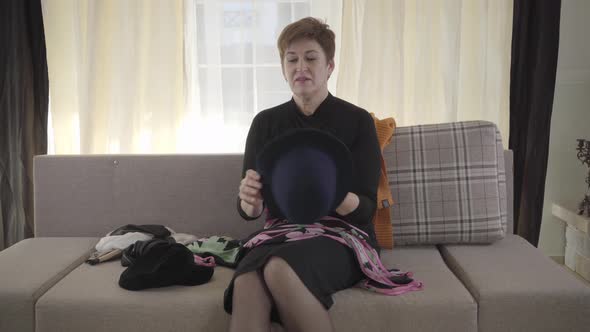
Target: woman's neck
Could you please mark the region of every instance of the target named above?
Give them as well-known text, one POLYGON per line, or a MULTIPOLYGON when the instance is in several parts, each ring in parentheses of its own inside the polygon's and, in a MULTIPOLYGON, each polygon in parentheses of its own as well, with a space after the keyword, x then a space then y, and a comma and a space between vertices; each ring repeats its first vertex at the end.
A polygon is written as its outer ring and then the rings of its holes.
POLYGON ((293 95, 293 98, 296 104, 299 109, 304 115, 309 116, 313 115, 319 106, 327 97, 329 93, 327 89, 326 89, 312 96, 308 96, 303 97, 301 96, 293 95))

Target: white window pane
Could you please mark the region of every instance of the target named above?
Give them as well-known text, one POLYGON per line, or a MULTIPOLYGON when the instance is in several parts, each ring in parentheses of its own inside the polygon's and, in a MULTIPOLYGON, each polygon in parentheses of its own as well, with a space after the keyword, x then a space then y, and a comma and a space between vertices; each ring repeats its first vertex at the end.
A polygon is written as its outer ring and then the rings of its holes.
POLYGON ((203 4, 197 4, 196 9, 197 13, 196 14, 197 23, 196 21, 197 35, 197 49, 198 63, 201 64, 207 63, 206 51, 205 24, 205 19, 204 15, 205 11, 203 4))
POLYGON ((280 57, 278 49, 276 45, 276 39, 275 42, 271 44, 269 43, 258 43, 256 50, 256 60, 258 64, 280 64, 280 57))
POLYGON ((253 32, 252 34, 255 11, 251 2, 241 2, 231 1, 223 3, 222 10, 221 47, 221 64, 252 64, 253 32))
POLYGON ((287 2, 281 2, 277 4, 277 19, 278 23, 281 27, 277 33, 280 33, 280 29, 293 21, 292 20, 291 4, 287 2))
POLYGON ((294 6, 294 20, 297 20, 306 17, 310 16, 310 8, 309 3, 305 2, 296 2, 298 3, 294 3, 293 8, 294 6))
POLYGON ((238 64, 252 64, 252 43, 239 43, 241 42, 228 43, 222 42, 221 51, 221 64, 229 64, 233 65, 238 64))
MULTIPOLYGON (((283 20, 277 15, 281 7, 285 7, 284 4, 273 2, 264 2, 256 6, 257 13, 256 30, 256 63, 261 64, 279 63, 279 54, 276 46, 276 42, 281 30, 290 21, 283 20)), ((290 10, 290 5, 286 7, 290 10)))
POLYGON ((225 122, 238 124, 248 121, 252 118, 254 101, 253 94, 253 74, 251 68, 222 68, 222 85, 224 110, 223 110, 225 122))
POLYGON ((260 91, 289 91, 289 86, 285 80, 280 67, 261 67, 257 68, 257 89, 260 91))
POLYGON ((291 98, 291 93, 288 85, 285 81, 280 67, 257 68, 257 83, 258 111, 266 109, 283 103, 287 101, 291 98))
POLYGON ((251 27, 253 24, 255 14, 254 10, 253 1, 224 1, 223 6, 222 4, 223 16, 222 14, 223 19, 222 23, 224 28, 230 28, 251 27))
POLYGON ((260 111, 282 104, 290 100, 292 96, 291 92, 287 91, 281 92, 258 92, 258 99, 259 111, 260 111))
POLYGON ((276 43, 280 33, 285 26, 297 19, 311 15, 309 1, 301 0, 290 1, 286 0, 227 0, 219 1, 198 1, 196 6, 197 52, 200 67, 198 76, 200 98, 201 116, 228 124, 249 124, 254 114, 262 110, 288 101, 291 97, 291 92, 281 73, 279 54, 276 43))
POLYGON ((224 108, 222 94, 221 69, 218 67, 205 67, 203 68, 199 68, 199 87, 200 93, 201 115, 209 119, 219 120, 223 118, 223 110, 224 108))
POLYGON ((207 85, 208 79, 207 80, 208 72, 207 68, 199 68, 198 75, 199 85, 200 101, 201 113, 206 115, 209 110, 208 111, 209 86, 207 85))

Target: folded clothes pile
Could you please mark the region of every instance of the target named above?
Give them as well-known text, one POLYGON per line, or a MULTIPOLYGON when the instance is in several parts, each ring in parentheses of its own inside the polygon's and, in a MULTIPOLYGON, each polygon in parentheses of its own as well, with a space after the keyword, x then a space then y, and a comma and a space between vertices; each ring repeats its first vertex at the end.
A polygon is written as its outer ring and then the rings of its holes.
POLYGON ((176 233, 170 228, 160 225, 137 225, 129 224, 111 231, 97 243, 93 252, 86 262, 92 265, 115 259, 121 258, 121 264, 128 268, 120 275, 119 284, 123 289, 136 290, 174 285, 197 285, 208 282, 213 274, 214 260, 197 256, 184 245, 198 240, 194 235, 180 233, 176 233))
POLYGON ((94 251, 86 261, 89 264, 94 265, 121 257, 123 251, 131 245, 138 241, 146 241, 154 238, 161 239, 173 238, 178 243, 186 244, 191 243, 197 240, 196 236, 190 234, 178 233, 168 227, 161 225, 140 225, 128 224, 112 231, 98 241, 94 251))
POLYGON ((119 285, 123 288, 130 290, 140 290, 148 288, 163 287, 173 285, 181 285, 192 286, 202 284, 208 282, 212 277, 214 270, 212 266, 206 266, 195 263, 194 255, 185 245, 174 242, 170 240, 155 239, 144 241, 138 241, 129 247, 123 252, 121 261, 122 265, 128 267, 121 275, 119 281, 119 285))

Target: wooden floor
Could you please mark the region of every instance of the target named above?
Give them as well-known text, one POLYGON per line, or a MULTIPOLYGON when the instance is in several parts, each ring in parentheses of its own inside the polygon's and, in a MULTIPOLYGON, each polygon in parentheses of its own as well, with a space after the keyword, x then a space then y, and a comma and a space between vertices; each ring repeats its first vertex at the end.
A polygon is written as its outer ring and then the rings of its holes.
POLYGON ((562 256, 550 256, 551 260, 552 259, 566 270, 571 274, 575 276, 575 277, 583 282, 589 287, 590 287, 590 281, 589 281, 585 279, 580 275, 574 271, 573 271, 565 265, 564 264, 564 257, 562 256))

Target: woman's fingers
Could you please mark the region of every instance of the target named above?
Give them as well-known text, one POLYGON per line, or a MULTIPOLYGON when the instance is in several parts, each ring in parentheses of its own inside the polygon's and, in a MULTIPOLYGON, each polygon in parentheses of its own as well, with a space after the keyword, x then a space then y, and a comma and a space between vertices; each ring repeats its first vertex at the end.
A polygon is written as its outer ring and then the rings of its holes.
POLYGON ((254 188, 261 189, 262 187, 262 183, 258 180, 260 180, 260 178, 259 174, 252 170, 248 170, 245 177, 241 180, 241 185, 248 186, 254 188))
POLYGON ((244 177, 249 177, 255 180, 260 180, 260 175, 255 171, 251 169, 248 169, 246 172, 246 176, 244 177))
POLYGON ((240 199, 246 202, 251 205, 256 206, 258 206, 262 204, 262 199, 257 197, 257 196, 248 195, 241 192, 239 194, 240 199))
POLYGON ((255 188, 249 187, 245 186, 247 187, 242 188, 241 192, 247 195, 258 197, 261 197, 260 190, 255 188))
POLYGON ((262 183, 258 180, 260 180, 260 175, 256 171, 249 169, 251 170, 247 170, 246 175, 241 181, 239 189, 239 198, 252 205, 257 206, 262 203, 263 199, 260 190, 262 187, 262 183))
POLYGON ((260 189, 262 188, 262 183, 256 180, 248 179, 247 178, 245 184, 250 187, 260 189))
POLYGON ((247 188, 250 188, 258 190, 262 189, 262 183, 259 182, 255 180, 251 180, 247 178, 243 178, 240 184, 240 190, 247 188))

